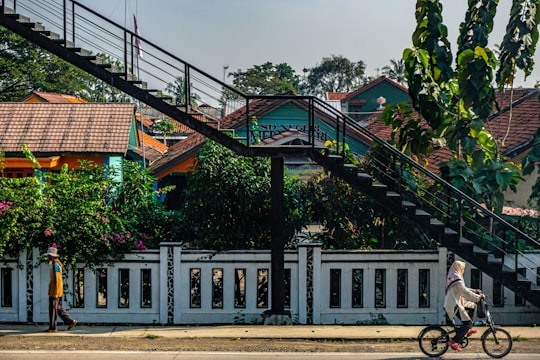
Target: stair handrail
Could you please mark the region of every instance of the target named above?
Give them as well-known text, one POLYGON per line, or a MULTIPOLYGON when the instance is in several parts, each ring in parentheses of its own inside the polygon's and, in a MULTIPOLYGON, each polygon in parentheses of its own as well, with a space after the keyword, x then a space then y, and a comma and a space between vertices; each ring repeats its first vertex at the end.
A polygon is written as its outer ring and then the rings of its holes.
POLYGON ((320 99, 315 98, 315 102, 320 106, 333 113, 339 113, 345 120, 348 126, 360 132, 371 139, 386 150, 390 151, 394 155, 426 176, 430 178, 452 192, 458 199, 462 199, 473 206, 476 210, 480 211, 485 215, 492 218, 505 227, 514 232, 530 244, 540 248, 540 242, 527 234, 523 231, 500 216, 487 208, 471 197, 448 182, 439 176, 404 154, 395 147, 369 130, 347 115, 332 107, 320 99))
MULTIPOLYGON (((497 214, 483 206, 475 200, 440 177, 416 162, 401 152, 393 146, 364 127, 349 116, 343 113, 314 96, 304 96, 296 98, 306 100, 335 116, 336 122, 336 139, 345 138, 345 132, 348 126, 358 131, 372 140, 380 146, 389 151, 398 158, 441 185, 453 193, 459 199, 465 200, 477 210, 481 212, 488 217, 496 220, 500 224, 514 232, 529 243, 535 246, 540 246, 540 242, 534 239, 524 232, 497 214), (340 131, 340 123, 342 126, 340 131)), ((248 101, 255 99, 262 99, 270 97, 274 99, 279 99, 280 95, 266 96, 253 96, 247 95, 217 78, 182 59, 157 45, 145 38, 107 18, 93 10, 76 0, 63 0, 64 4, 68 1, 89 12, 95 16, 119 29, 133 37, 137 38, 166 55, 183 64, 188 68, 196 71, 200 74, 248 101)), ((4 9, 7 0, 1 0, 1 8, 4 9)), ((315 111, 314 106, 310 106, 311 111, 315 111)), ((15 8, 17 0, 13 0, 15 8)), ((73 16, 75 11, 75 6, 73 6, 73 16)), ((75 16, 72 21, 75 22, 75 16)), ((309 115, 313 117, 314 113, 309 115)))

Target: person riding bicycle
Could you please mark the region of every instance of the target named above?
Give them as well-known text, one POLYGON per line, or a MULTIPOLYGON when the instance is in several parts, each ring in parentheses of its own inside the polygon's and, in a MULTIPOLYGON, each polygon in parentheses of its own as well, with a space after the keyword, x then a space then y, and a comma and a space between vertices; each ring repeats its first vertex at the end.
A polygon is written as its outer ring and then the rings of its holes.
POLYGON ((448 344, 451 348, 457 351, 463 351, 459 344, 465 336, 478 332, 472 329, 472 320, 477 303, 486 296, 478 289, 473 289, 466 287, 463 276, 466 266, 466 262, 455 260, 449 269, 446 284, 446 292, 444 306, 449 318, 452 320, 457 316, 461 321, 463 325, 456 329, 456 334, 452 340, 448 344))

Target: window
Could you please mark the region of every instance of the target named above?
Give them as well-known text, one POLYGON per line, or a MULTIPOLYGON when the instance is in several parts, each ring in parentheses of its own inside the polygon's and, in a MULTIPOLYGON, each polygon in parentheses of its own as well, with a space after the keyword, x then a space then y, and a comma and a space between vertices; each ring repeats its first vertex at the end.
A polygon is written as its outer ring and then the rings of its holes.
POLYGON ((129 269, 119 269, 119 300, 118 307, 121 308, 128 308, 129 306, 129 295, 130 291, 129 276, 129 269))
POLYGON ((1 271, 1 299, 1 307, 12 307, 13 303, 12 296, 13 298, 12 289, 12 268, 2 268, 1 271))
POLYGON ((382 308, 386 307, 386 292, 385 294, 386 286, 386 269, 375 269, 375 308, 382 308))
POLYGON ((430 269, 420 269, 419 272, 419 308, 430 308, 430 269))
POLYGON ((340 301, 341 289, 341 269, 330 269, 330 308, 339 308, 341 305, 340 301))
POLYGON ((235 308, 246 308, 246 300, 245 296, 246 286, 246 269, 242 268, 238 268, 240 269, 235 269, 235 273, 234 296, 234 302, 235 308))
POLYGON ((352 272, 352 308, 363 308, 363 269, 353 269, 352 272))
POLYGON ((191 268, 190 271, 190 308, 201 308, 201 268, 191 268))
MULTIPOLYGON (((526 301, 525 298, 521 297, 516 291, 515 294, 514 298, 515 304, 515 306, 524 306, 526 305, 526 301)), ((524 268, 519 268, 517 272, 518 276, 526 277, 526 269, 524 268)))
POLYGON ((105 268, 100 268, 102 269, 98 269, 97 276, 97 307, 100 308, 106 308, 107 306, 107 269, 105 268))
POLYGON ((470 281, 471 286, 470 287, 474 289, 482 289, 482 281, 481 274, 480 270, 475 268, 471 268, 471 283, 470 281))
POLYGON ((141 307, 148 308, 152 306, 152 288, 151 273, 151 269, 142 269, 141 272, 141 307))
POLYGON ((398 269, 397 276, 397 304, 396 304, 398 308, 406 308, 408 305, 408 269, 398 269))
POLYGON ((74 272, 74 307, 77 308, 84 308, 84 268, 76 268, 74 272))
POLYGON ((492 298, 494 307, 495 306, 501 307, 504 306, 504 289, 500 280, 494 279, 493 280, 493 291, 492 298))
POLYGON ((258 269, 257 280, 257 308, 268 308, 268 269, 258 269))
POLYGON ((223 308, 223 269, 219 268, 212 269, 212 308, 223 308))

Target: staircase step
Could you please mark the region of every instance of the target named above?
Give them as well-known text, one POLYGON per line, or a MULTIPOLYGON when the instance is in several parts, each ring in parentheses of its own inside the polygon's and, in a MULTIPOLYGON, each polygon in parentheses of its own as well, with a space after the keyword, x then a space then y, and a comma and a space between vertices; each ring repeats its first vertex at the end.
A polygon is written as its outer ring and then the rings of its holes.
POLYGON ((417 209, 419 208, 415 209, 415 216, 420 222, 425 223, 423 224, 429 223, 431 216, 429 213, 422 209, 417 209))
POLYGON ((49 38, 50 40, 55 41, 62 41, 60 35, 56 33, 51 31, 46 30, 44 31, 40 31, 41 34, 49 38))
POLYGON ((22 23, 26 23, 30 22, 30 18, 20 14, 15 13, 15 12, 12 13, 8 13, 4 11, 4 14, 11 18, 16 20, 17 21, 22 23))
POLYGON ((504 261, 500 258, 495 257, 493 254, 488 254, 488 256, 487 260, 490 265, 493 265, 502 266, 503 262, 504 261))
POLYGON ((361 181, 367 183, 371 183, 373 181, 373 177, 369 174, 360 172, 360 173, 357 174, 357 178, 361 181))
POLYGON ((7 15, 15 14, 15 10, 6 6, 4 6, 4 14, 7 15))
POLYGON ((327 158, 335 161, 339 161, 343 160, 343 157, 341 155, 333 154, 329 154, 328 153, 327 158))
POLYGON ((485 261, 487 261, 488 254, 489 254, 487 250, 481 248, 475 245, 473 247, 473 255, 485 261))
POLYGON ((394 202, 398 203, 400 199, 401 201, 401 195, 399 193, 392 191, 387 191, 386 193, 386 197, 393 201, 396 201, 394 202))
POLYGON ((343 167, 347 170, 354 171, 358 171, 359 169, 357 165, 348 163, 346 164, 344 164, 343 167))

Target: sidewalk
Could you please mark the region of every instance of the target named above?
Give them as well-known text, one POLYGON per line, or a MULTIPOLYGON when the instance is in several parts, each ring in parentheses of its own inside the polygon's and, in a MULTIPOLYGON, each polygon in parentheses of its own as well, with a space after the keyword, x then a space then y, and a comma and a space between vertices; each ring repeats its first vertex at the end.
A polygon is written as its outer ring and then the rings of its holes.
MULTIPOLYGON (((45 333, 46 325, 0 324, 0 336, 78 336, 101 337, 139 337, 154 336, 175 338, 265 338, 303 339, 416 339, 423 326, 378 326, 326 325, 300 325, 282 326, 260 325, 227 325, 205 326, 106 326, 78 325, 70 331, 66 331, 67 326, 60 326, 57 333, 45 333)), ((509 326, 504 328, 509 331, 514 338, 531 339, 540 339, 540 327, 515 327, 509 326)), ((477 328, 480 335, 487 327, 481 326, 477 328)))

